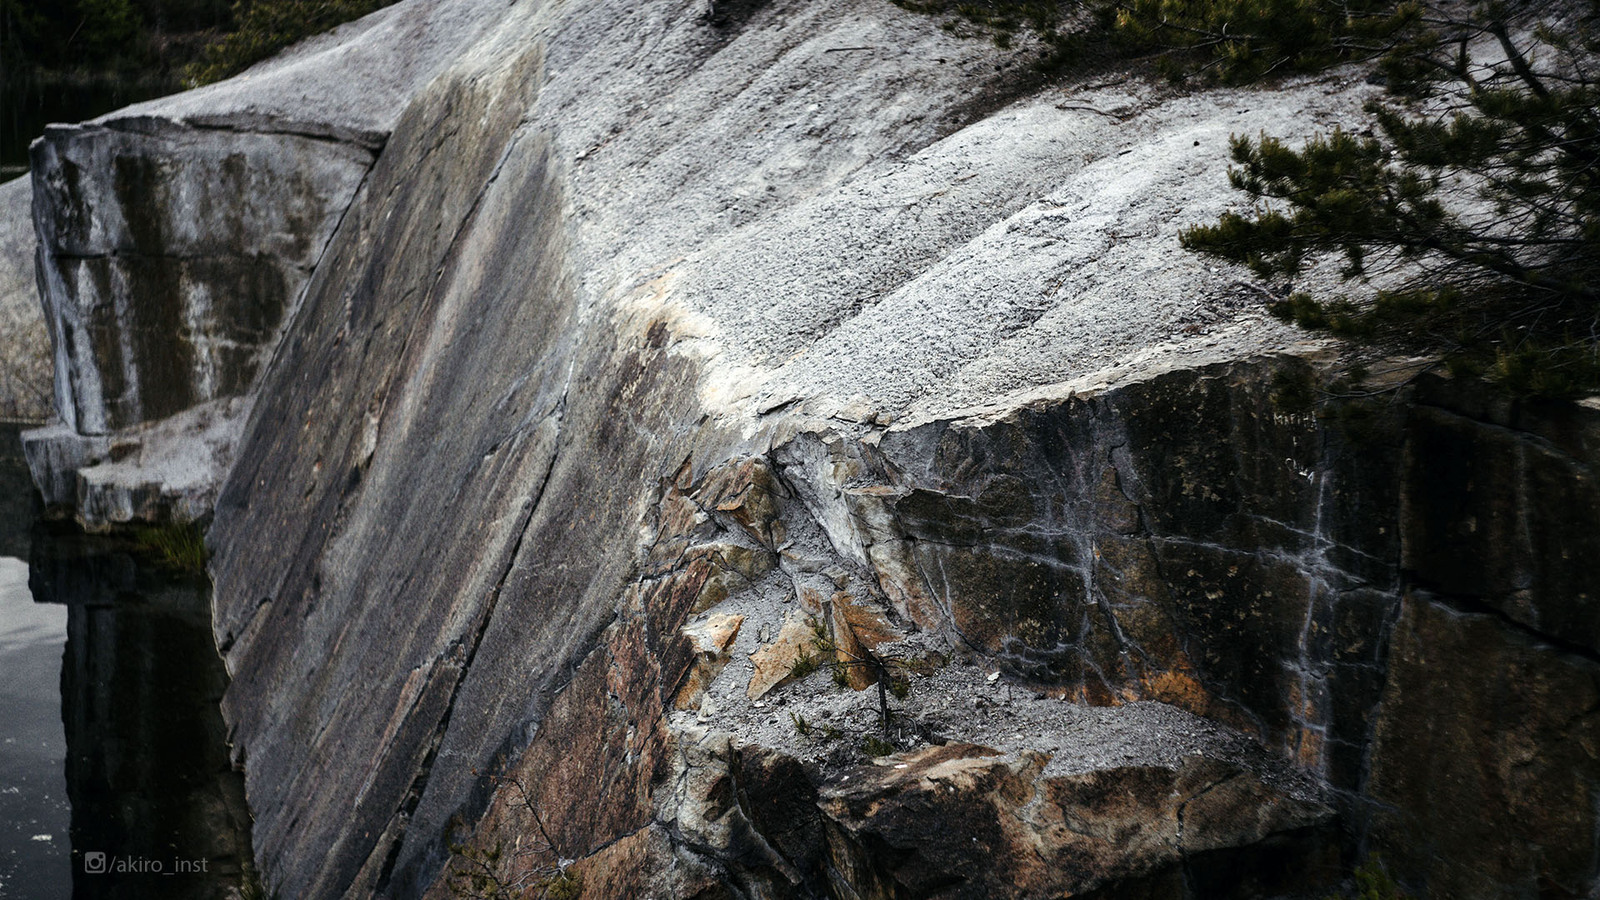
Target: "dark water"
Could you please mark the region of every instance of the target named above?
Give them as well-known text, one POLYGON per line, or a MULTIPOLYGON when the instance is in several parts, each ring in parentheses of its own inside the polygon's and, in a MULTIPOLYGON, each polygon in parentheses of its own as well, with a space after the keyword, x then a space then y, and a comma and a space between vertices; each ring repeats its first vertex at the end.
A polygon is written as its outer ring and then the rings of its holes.
MULTIPOLYGON (((0 526, 0 552, 25 551, 30 563, 0 557, 0 777, 0 900, 191 898, 224 898, 239 882, 249 846, 249 820, 241 777, 231 766, 218 704, 227 679, 212 642, 206 582, 165 572, 130 544, 36 524, 19 536, 10 516, 0 526)), ((17 490, 7 466, 12 455, 0 451, 0 490, 17 490)), ((0 433, 7 449, 14 447, 15 432, 0 433)))

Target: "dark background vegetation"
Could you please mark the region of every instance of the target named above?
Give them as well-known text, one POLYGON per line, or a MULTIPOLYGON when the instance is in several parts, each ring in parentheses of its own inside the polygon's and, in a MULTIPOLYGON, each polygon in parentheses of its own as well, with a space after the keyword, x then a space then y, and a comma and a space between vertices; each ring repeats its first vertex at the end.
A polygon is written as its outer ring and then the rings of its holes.
POLYGON ((0 178, 16 174, 27 165, 26 146, 49 123, 87 119, 127 104, 182 89, 184 69, 206 45, 233 26, 232 0, 0 0, 0 168, 0 178))

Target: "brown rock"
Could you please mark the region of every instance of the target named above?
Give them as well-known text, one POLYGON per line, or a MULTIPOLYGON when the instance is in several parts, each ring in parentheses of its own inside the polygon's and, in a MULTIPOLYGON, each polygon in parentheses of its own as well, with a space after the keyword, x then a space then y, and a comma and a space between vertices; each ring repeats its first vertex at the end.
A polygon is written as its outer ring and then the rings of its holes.
POLYGON ((800 612, 791 612, 773 641, 754 652, 750 657, 755 669, 747 690, 749 699, 759 699, 774 688, 789 680, 794 666, 804 656, 816 653, 816 635, 810 622, 800 612))
POLYGON ((1253 845, 1274 834, 1294 832, 1327 820, 1332 814, 1322 803, 1285 794, 1236 764, 1203 757, 1186 757, 1181 767, 1126 766, 1059 775, 1045 775, 1048 756, 1030 752, 1008 754, 973 744, 950 744, 885 759, 882 765, 855 770, 849 779, 823 787, 821 804, 829 820, 829 855, 839 878, 861 897, 993 898, 1070 896, 1127 878, 1142 877, 1195 854, 1253 845))
POLYGON ((742 615, 714 614, 701 623, 685 627, 682 632, 690 641, 696 655, 695 660, 673 700, 677 709, 691 709, 698 705, 704 692, 729 661, 729 652, 744 620, 742 615))
POLYGON ((830 620, 835 662, 843 667, 848 685, 855 690, 862 690, 877 683, 878 677, 874 667, 869 662, 873 657, 870 653, 882 644, 904 639, 904 635, 889 622, 883 613, 867 602, 842 591, 834 593, 829 604, 830 620))
POLYGON ((775 477, 770 464, 764 457, 750 457, 729 462, 708 473, 697 495, 708 506, 727 516, 768 548, 776 548, 784 539, 783 525, 779 520, 782 500, 786 493, 775 477))
POLYGON ((589 857, 577 861, 568 871, 580 883, 582 900, 610 900, 627 897, 680 898, 684 900, 732 900, 736 895, 699 859, 676 848, 662 827, 652 826, 624 837, 589 857))

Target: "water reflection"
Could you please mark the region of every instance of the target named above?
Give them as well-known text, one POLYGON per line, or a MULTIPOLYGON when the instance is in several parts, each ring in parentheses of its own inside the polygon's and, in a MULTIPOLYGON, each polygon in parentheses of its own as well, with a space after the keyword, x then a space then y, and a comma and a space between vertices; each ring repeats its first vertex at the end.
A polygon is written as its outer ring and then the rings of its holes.
POLYGON ((65 748, 57 693, 68 610, 35 604, 28 590, 28 564, 16 558, 0 558, 0 898, 62 898, 70 892, 67 792, 63 774, 65 748))
POLYGON ((128 540, 88 536, 69 528, 40 525, 15 426, 0 425, 0 900, 222 900, 240 885, 242 862, 249 859, 250 824, 240 775, 231 766, 218 704, 227 678, 211 636, 208 588, 206 581, 163 572, 128 540))
POLYGON ((240 775, 231 767, 218 703, 227 681, 211 637, 208 589, 203 580, 174 577, 142 562, 129 544, 66 532, 35 532, 31 562, 31 585, 36 602, 65 606, 67 638, 61 664, 61 720, 64 725, 66 790, 72 806, 70 827, 72 896, 84 900, 135 898, 222 899, 240 882, 242 862, 249 858, 249 818, 240 775))

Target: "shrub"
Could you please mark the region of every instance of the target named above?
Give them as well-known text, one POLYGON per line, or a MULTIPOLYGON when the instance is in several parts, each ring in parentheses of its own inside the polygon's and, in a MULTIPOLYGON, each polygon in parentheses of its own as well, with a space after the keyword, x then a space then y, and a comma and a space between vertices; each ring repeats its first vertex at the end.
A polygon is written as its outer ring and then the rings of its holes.
POLYGON ((863 752, 870 757, 881 757, 891 755, 896 751, 896 747, 890 742, 876 736, 868 736, 863 740, 863 752))
POLYGON ((1038 64, 1045 69, 1059 69, 1086 59, 1091 49, 1138 57, 1153 56, 1162 72, 1173 78, 1199 76, 1237 83, 1281 72, 1306 71, 1349 60, 1376 57, 1407 41, 1421 23, 1420 4, 1393 0, 891 0, 905 10, 946 17, 946 29, 986 36, 1005 49, 1019 32, 1036 34, 1044 50, 1038 64))
POLYGON ((1591 3, 1560 28, 1516 19, 1499 4, 1481 4, 1471 15, 1435 32, 1429 51, 1416 41, 1386 59, 1387 71, 1432 72, 1435 105, 1371 104, 1378 129, 1370 136, 1335 130, 1295 149, 1270 136, 1234 137, 1231 183, 1255 201, 1253 209, 1182 233, 1184 247, 1248 265, 1258 276, 1274 282, 1299 276, 1312 260, 1342 257, 1345 281, 1362 281, 1374 272, 1414 272, 1410 280, 1360 299, 1284 292, 1271 308, 1282 319, 1343 336, 1447 354, 1459 371, 1488 372, 1517 390, 1566 395, 1600 386, 1600 87, 1590 74, 1600 51, 1591 26, 1600 15, 1600 4, 1591 3))
POLYGON ((1080 27, 1089 8, 1088 4, 1074 0, 902 0, 891 0, 898 6, 909 11, 944 17, 946 30, 987 37, 1002 49, 1010 49, 1016 36, 1022 33, 1031 33, 1038 37, 1045 52, 1036 63, 1041 69, 1059 68, 1079 59, 1085 45, 1086 31, 1080 27))
POLYGON ((1237 84, 1271 75, 1314 70, 1349 60, 1372 58, 1388 52, 1418 28, 1422 13, 1419 3, 1388 0, 1127 0, 1102 4, 1113 15, 1115 37, 1133 52, 1158 52, 1164 72, 1175 78, 1199 75, 1237 84))
POLYGON ((393 4, 397 0, 239 0, 233 7, 237 29, 206 47, 199 60, 187 68, 185 74, 192 87, 222 80, 274 55, 294 43, 393 4))
MULTIPOLYGON (((1410 895, 1405 893, 1395 881, 1390 877, 1379 859, 1375 856, 1369 858, 1353 871, 1353 900, 1411 900, 1410 895)), ((1324 900, 1344 900, 1344 894, 1328 895, 1324 900)))

